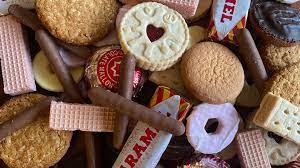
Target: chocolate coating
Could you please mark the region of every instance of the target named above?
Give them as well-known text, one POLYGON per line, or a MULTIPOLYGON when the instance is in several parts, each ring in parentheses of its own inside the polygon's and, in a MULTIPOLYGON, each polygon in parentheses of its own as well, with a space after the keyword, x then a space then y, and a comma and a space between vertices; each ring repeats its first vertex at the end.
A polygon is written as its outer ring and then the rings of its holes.
POLYGON ((257 0, 252 2, 251 11, 252 22, 258 25, 261 30, 269 36, 274 37, 288 44, 295 43, 300 41, 300 13, 297 9, 293 8, 288 5, 280 3, 270 0, 257 0))

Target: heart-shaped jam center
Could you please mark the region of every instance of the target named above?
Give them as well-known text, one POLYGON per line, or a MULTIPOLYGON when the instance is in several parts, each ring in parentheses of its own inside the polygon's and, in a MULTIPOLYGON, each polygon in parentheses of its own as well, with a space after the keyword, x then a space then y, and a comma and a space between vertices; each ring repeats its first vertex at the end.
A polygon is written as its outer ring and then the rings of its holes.
POLYGON ((148 37, 151 42, 153 42, 159 39, 163 36, 164 32, 165 32, 163 28, 158 28, 153 25, 148 25, 146 30, 147 34, 148 37))

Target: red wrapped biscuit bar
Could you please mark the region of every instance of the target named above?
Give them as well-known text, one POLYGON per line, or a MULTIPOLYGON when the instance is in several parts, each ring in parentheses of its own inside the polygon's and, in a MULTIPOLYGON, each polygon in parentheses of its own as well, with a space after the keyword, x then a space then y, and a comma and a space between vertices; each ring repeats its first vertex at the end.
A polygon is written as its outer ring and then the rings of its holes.
MULTIPOLYGON (((169 88, 165 86, 158 86, 155 92, 150 101, 148 106, 151 108, 157 104, 177 94, 172 90, 169 88)), ((179 111, 178 114, 178 120, 181 121, 184 119, 187 113, 190 109, 192 107, 192 103, 191 103, 186 99, 184 97, 180 97, 179 111)))
POLYGON ((208 30, 208 37, 216 41, 222 41, 237 44, 234 37, 237 31, 238 30, 246 27, 246 23, 248 14, 248 10, 250 7, 250 0, 214 0, 212 8, 212 18, 209 25, 208 30))

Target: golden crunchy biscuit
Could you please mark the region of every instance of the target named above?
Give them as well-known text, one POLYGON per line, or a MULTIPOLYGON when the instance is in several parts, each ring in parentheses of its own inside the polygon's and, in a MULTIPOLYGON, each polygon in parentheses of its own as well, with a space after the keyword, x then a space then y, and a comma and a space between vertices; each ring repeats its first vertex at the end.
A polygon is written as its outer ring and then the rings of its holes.
POLYGON ((244 72, 241 64, 235 54, 228 49, 224 46, 220 44, 212 42, 203 42, 197 44, 185 53, 182 59, 181 66, 181 73, 185 87, 197 98, 201 101, 216 104, 228 102, 232 101, 238 96, 241 91, 243 87, 244 81, 244 72))
POLYGON ((138 66, 144 69, 154 71, 162 71, 174 65, 180 58, 184 52, 189 42, 189 30, 183 17, 176 11, 162 4, 154 2, 145 2, 137 5, 131 8, 124 16, 120 24, 119 31, 119 35, 120 43, 124 52, 132 54, 136 59, 138 66), (152 34, 156 34, 158 32, 164 32, 160 33, 161 37, 157 35, 152 36, 152 34), (152 31, 147 32, 150 24, 152 31))
POLYGON ((287 47, 283 47, 275 46, 271 44, 267 44, 269 45, 263 45, 260 49, 261 56, 266 67, 269 72, 275 72, 282 69, 286 67, 294 64, 298 62, 300 62, 300 45, 298 45, 287 47))
MULTIPOLYGON (((53 165, 57 162, 64 156, 66 152, 69 147, 72 136, 72 132, 62 131, 56 131, 49 128, 48 117, 48 113, 45 112, 45 115, 41 115, 36 121, 21 129, 17 131, 10 136, 5 138, 0 144, 0 157, 5 163, 9 167, 22 168, 49 167, 53 165)), ((25 94, 17 97, 14 97, 3 105, 0 109, 0 123, 10 119, 16 114, 21 112, 25 109, 33 105, 38 102, 46 96, 38 94, 25 94)))
POLYGON ((100 39, 104 38, 113 27, 118 11, 119 6, 116 0, 52 0, 36 0, 36 9, 38 16, 41 21, 51 33, 55 37, 69 43, 80 45, 87 45, 100 40, 100 39))
POLYGON ((271 92, 272 93, 277 96, 279 96, 287 100, 295 105, 300 106, 300 63, 298 63, 294 65, 286 68, 273 75, 266 83, 265 86, 265 93, 271 92))
POLYGON ((267 93, 269 94, 265 95, 260 105, 260 107, 257 111, 254 117, 253 122, 257 125, 264 128, 277 134, 298 144, 299 146, 300 142, 300 113, 299 108, 288 101, 282 98, 271 93, 267 93))

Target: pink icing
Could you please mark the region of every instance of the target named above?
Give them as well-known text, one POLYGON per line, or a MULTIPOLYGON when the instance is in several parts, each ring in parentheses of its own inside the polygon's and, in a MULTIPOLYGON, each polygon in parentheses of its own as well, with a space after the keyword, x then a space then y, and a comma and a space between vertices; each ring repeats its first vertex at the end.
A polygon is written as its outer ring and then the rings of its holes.
POLYGON ((218 153, 230 144, 233 140, 238 130, 238 126, 240 120, 236 111, 232 104, 229 103, 216 105, 204 103, 195 107, 194 108, 191 115, 188 117, 187 122, 186 134, 189 142, 194 148, 197 151, 206 154, 211 154, 218 153), (205 126, 208 120, 214 118, 218 120, 219 124, 215 132, 211 133, 206 133, 205 126))

